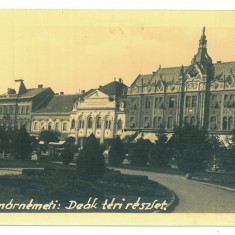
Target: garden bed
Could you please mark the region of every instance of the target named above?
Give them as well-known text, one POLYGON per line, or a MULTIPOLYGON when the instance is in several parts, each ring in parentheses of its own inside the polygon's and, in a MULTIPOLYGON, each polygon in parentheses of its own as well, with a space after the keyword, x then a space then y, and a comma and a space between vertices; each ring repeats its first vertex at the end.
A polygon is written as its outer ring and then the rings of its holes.
POLYGON ((16 175, 0 176, 0 212, 64 212, 125 212, 129 213, 159 212, 168 212, 168 208, 166 204, 172 202, 174 195, 165 187, 153 181, 148 180, 147 176, 142 176, 124 175, 117 171, 108 170, 102 180, 98 180, 91 182, 78 180, 75 173, 74 168, 46 168, 43 170, 38 169, 34 170, 30 169, 23 170, 22 175, 16 175), (52 200, 55 206, 47 207, 50 209, 44 210, 43 208, 37 209, 25 209, 24 205, 20 207, 18 205, 10 209, 6 209, 6 205, 12 200, 9 206, 16 203, 27 205, 32 204, 43 205, 50 204, 52 200), (90 203, 94 206, 89 208, 90 203), (164 206, 164 201, 166 202, 164 206))

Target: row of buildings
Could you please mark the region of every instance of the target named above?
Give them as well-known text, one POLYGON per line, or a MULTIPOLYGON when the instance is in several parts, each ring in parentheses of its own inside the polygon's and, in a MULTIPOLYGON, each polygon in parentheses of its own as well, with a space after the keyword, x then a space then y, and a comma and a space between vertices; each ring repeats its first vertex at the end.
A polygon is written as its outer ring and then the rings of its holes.
POLYGON ((221 61, 213 62, 207 51, 207 42, 204 27, 199 43, 198 51, 193 57, 190 65, 175 67, 163 68, 159 66, 158 70, 150 74, 139 75, 129 88, 124 84, 122 79, 97 88, 71 95, 59 94, 55 94, 51 88, 45 88, 41 85, 33 89, 27 89, 24 84, 23 80, 15 80, 16 87, 7 90, 7 94, 0 96, 0 125, 6 128, 11 128, 18 129, 24 125, 31 134, 36 136, 43 130, 56 130, 61 132, 62 137, 73 136, 82 144, 87 137, 93 132, 102 144, 117 135, 125 135, 125 133, 134 133, 139 132, 145 134, 153 133, 160 128, 164 128, 168 133, 172 132, 175 125, 183 125, 184 123, 197 124, 213 134, 229 134, 234 127, 235 115, 235 62, 228 62, 222 63, 221 61))

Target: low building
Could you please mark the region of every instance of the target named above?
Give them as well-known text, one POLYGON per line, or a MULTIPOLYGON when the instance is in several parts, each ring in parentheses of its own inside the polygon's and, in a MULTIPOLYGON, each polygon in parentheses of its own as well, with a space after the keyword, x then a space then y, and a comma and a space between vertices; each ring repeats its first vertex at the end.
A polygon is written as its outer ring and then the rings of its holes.
POLYGON ((61 138, 64 139, 69 136, 71 131, 70 114, 74 106, 75 101, 77 100, 80 95, 79 94, 65 95, 64 95, 62 91, 59 95, 54 95, 50 97, 46 103, 34 112, 32 114, 32 118, 31 135, 38 136, 42 130, 52 130, 61 133, 61 138))
POLYGON ((22 79, 15 80, 14 88, 8 88, 7 93, 0 96, 0 125, 8 130, 15 130, 19 129, 24 125, 29 132, 31 129, 31 114, 47 101, 50 96, 55 95, 51 88, 43 88, 42 84, 35 88, 27 89, 22 79))

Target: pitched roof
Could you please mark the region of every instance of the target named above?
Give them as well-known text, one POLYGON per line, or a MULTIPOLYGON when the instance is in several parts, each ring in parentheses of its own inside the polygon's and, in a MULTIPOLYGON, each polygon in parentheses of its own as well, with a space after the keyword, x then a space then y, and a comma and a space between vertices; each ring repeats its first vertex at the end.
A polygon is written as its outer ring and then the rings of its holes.
POLYGON ((140 86, 142 85, 142 81, 143 81, 143 85, 147 85, 152 78, 153 78, 153 74, 149 74, 143 75, 144 74, 139 74, 135 81, 133 82, 131 86, 140 86))
POLYGON ((80 95, 76 94, 74 96, 74 94, 72 95, 54 95, 50 100, 44 107, 39 109, 34 112, 37 113, 64 113, 72 111, 73 105, 76 100, 80 95))
MULTIPOLYGON (((155 74, 154 75, 152 81, 159 80, 161 79, 162 80, 166 82, 169 82, 173 80, 176 81, 181 75, 180 76, 181 71, 181 67, 183 66, 178 66, 180 67, 171 67, 163 68, 159 68, 155 74)), ((188 67, 184 67, 184 70, 188 69, 186 68, 188 67)))
POLYGON ((25 93, 22 94, 17 96, 16 94, 9 95, 5 94, 0 96, 1 99, 15 99, 16 97, 19 98, 33 98, 40 94, 41 93, 48 90, 51 90, 52 93, 55 93, 50 89, 52 88, 30 88, 32 89, 27 89, 25 93))
POLYGON ((227 77, 228 75, 232 73, 235 74, 235 61, 230 62, 218 63, 218 62, 214 64, 214 78, 217 79, 222 79, 223 77, 227 77))
POLYGON ((128 87, 124 84, 120 82, 114 81, 113 82, 106 84, 108 85, 101 86, 98 90, 108 95, 112 95, 110 96, 116 95, 114 96, 119 97, 123 95, 123 90, 127 88, 128 87))

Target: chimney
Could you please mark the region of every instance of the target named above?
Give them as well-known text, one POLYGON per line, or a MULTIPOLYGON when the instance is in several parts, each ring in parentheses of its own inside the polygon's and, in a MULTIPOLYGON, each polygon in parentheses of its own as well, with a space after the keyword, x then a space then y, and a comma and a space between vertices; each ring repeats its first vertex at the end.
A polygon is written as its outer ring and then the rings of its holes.
POLYGON ((217 65, 218 64, 222 63, 222 61, 217 61, 217 65))
POLYGON ((115 76, 114 81, 116 81, 116 77, 115 76))
POLYGON ((61 90, 60 95, 64 95, 64 92, 62 91, 61 90))
POLYGON ((38 84, 38 88, 43 88, 43 85, 42 84, 38 84))
POLYGON ((159 65, 159 69, 161 69, 161 65, 159 65))
POLYGON ((84 94, 85 92, 85 90, 81 90, 81 94, 84 94))
POLYGON ((102 88, 102 85, 100 85, 99 88, 102 88))
POLYGON ((123 79, 121 78, 119 78, 119 83, 123 83, 123 79))

